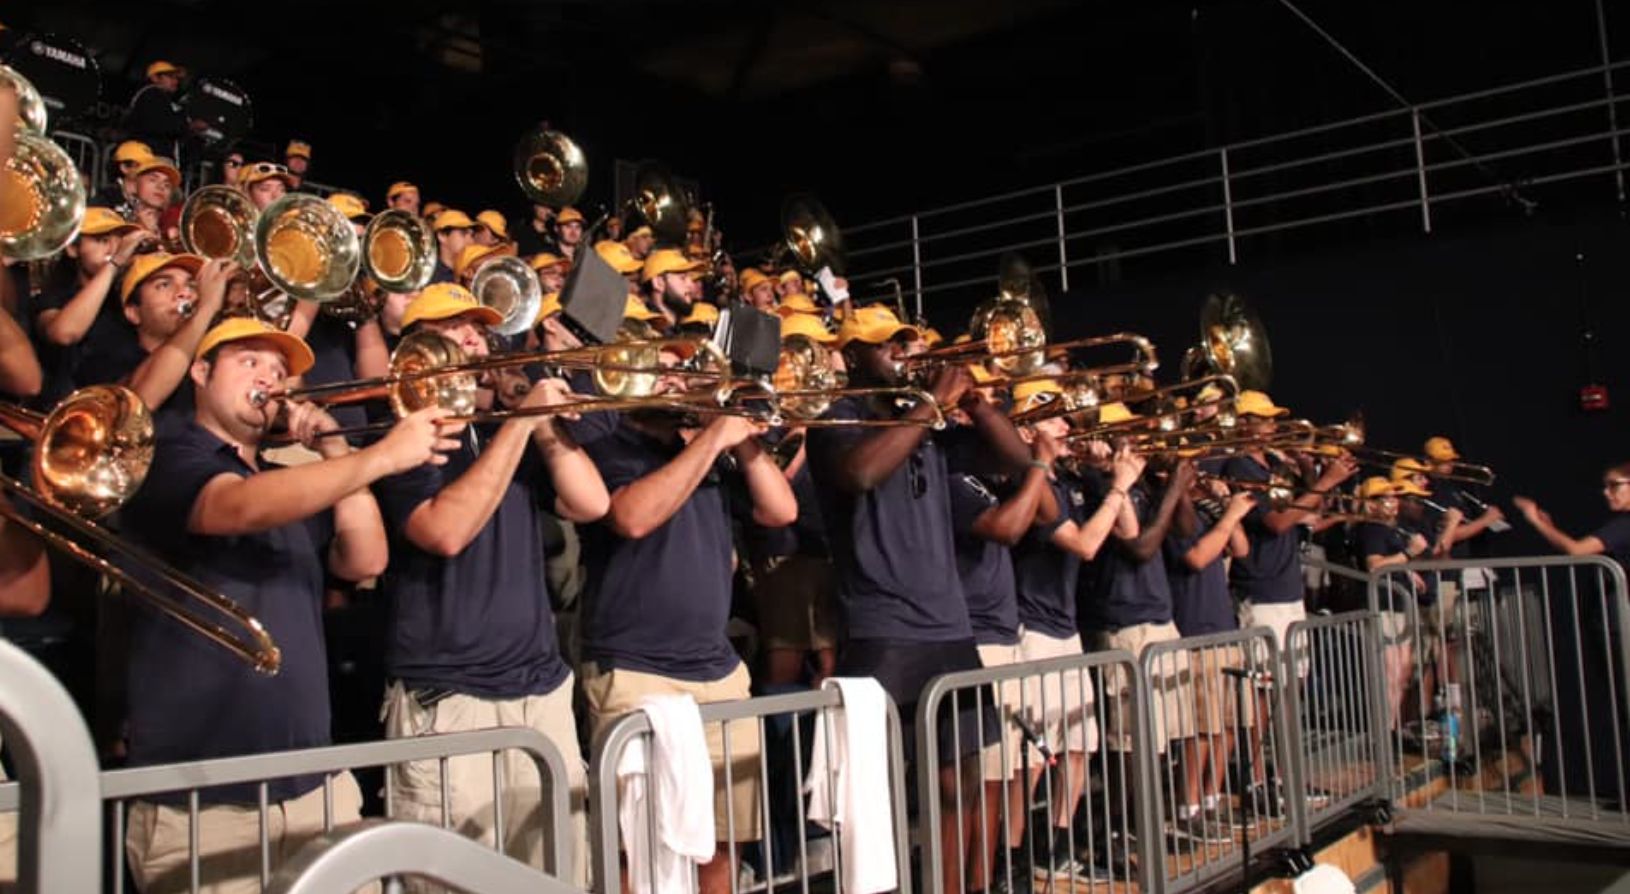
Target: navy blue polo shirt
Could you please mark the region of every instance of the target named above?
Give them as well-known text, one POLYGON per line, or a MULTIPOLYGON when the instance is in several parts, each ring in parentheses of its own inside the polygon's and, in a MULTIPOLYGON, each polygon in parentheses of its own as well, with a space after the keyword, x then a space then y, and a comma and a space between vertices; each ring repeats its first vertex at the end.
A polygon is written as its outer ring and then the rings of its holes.
MULTIPOLYGON (((302 377, 303 384, 313 386, 348 381, 357 378, 354 372, 356 349, 355 329, 348 323, 318 312, 305 338, 314 355, 314 364, 302 377)), ((367 410, 360 404, 339 404, 327 409, 342 429, 364 425, 368 420, 367 410)))
POLYGON ((766 528, 748 519, 743 522, 743 543, 749 557, 755 562, 762 562, 768 559, 799 555, 823 559, 830 558, 814 483, 806 461, 789 483, 798 505, 798 517, 791 525, 775 528, 766 528))
MULTIPOLYGON (((1117 538, 1111 536, 1083 579, 1088 596, 1083 612, 1088 629, 1112 631, 1140 624, 1163 624, 1173 621, 1172 595, 1164 563, 1158 555, 1145 562, 1137 561, 1117 538)), ((1130 488, 1129 495, 1141 529, 1151 521, 1157 510, 1154 496, 1140 483, 1130 488)))
MULTIPOLYGON (((282 652, 282 670, 275 676, 260 675, 241 660, 152 609, 135 611, 130 630, 129 681, 130 762, 137 766, 321 746, 330 743, 330 710, 322 615, 327 548, 333 536, 332 514, 326 511, 281 527, 249 535, 218 537, 188 533, 185 523, 202 488, 221 473, 247 477, 257 473, 239 458, 234 448, 192 421, 160 433, 148 480, 121 512, 122 529, 209 590, 223 594, 260 619, 282 652)), ((320 785, 320 775, 271 781, 269 796, 275 801, 298 797, 320 785)), ((210 803, 255 803, 256 785, 218 787, 204 792, 210 803)))
POLYGON ((979 518, 1015 492, 1011 487, 1000 488, 1002 494, 975 475, 954 472, 950 477, 951 501, 956 541, 957 563, 975 641, 981 645, 1011 645, 1019 642, 1019 620, 1013 564, 1010 549, 1005 545, 979 537, 972 531, 979 518))
MULTIPOLYGON (((619 429, 621 414, 615 410, 580 414, 578 418, 561 420, 564 430, 577 444, 584 446, 619 429)), ((597 395, 592 373, 586 370, 576 369, 567 372, 566 381, 574 394, 590 397, 597 395)))
POLYGON ((1604 554, 1617 562, 1630 575, 1630 513, 1616 513, 1593 534, 1604 546, 1604 554))
POLYGON ((456 283, 457 279, 452 268, 438 260, 433 270, 433 272, 427 285, 446 282, 447 283, 456 283))
POLYGON ((459 450, 448 453, 445 466, 426 465, 379 481, 374 486, 388 530, 392 533, 390 563, 381 582, 391 604, 385 656, 387 674, 410 688, 441 688, 489 699, 507 699, 549 693, 563 682, 570 671, 561 659, 546 579, 538 504, 554 505, 553 489, 535 448, 529 444, 495 511, 473 540, 458 554, 447 559, 421 550, 405 537, 405 525, 414 510, 466 473, 497 428, 484 426, 465 429, 459 450))
MULTIPOLYGON (((732 537, 728 491, 719 462, 666 522, 640 539, 624 539, 604 524, 580 527, 586 568, 581 625, 583 659, 595 662, 602 671, 617 668, 700 682, 719 680, 730 674, 740 662, 726 635, 732 597, 732 537)), ((612 493, 666 466, 685 449, 681 439, 668 444, 635 429, 627 421, 585 447, 612 493)))
MULTIPOLYGON (((909 458, 869 492, 854 496, 836 484, 836 465, 847 451, 875 432, 861 427, 811 428, 807 443, 808 458, 839 577, 847 628, 851 638, 884 639, 912 642, 970 641, 972 630, 956 564, 948 472, 945 459, 932 434, 925 436, 909 458)), ((851 397, 834 402, 826 417, 848 419, 880 418, 881 411, 863 398, 851 397)))
POLYGON ((1096 488, 1066 470, 1059 470, 1051 484, 1060 514, 1054 522, 1033 526, 1013 549, 1013 560, 1017 584, 1019 615, 1025 627, 1055 638, 1065 638, 1078 634, 1077 599, 1081 561, 1077 554, 1054 545, 1050 540, 1066 520, 1080 525, 1095 512, 1102 499, 1096 488))
MULTIPOLYGON (((1352 537, 1355 552, 1361 568, 1368 568, 1368 558, 1374 556, 1388 556, 1407 552, 1408 542, 1412 532, 1403 527, 1363 521, 1355 526, 1352 537)), ((1422 594, 1414 587, 1412 579, 1406 574, 1399 573, 1387 576, 1396 585, 1407 585, 1413 595, 1418 597, 1422 594)), ((1406 611, 1408 607, 1401 605, 1382 605, 1383 610, 1406 611)))
MULTIPOLYGON (((52 288, 45 289, 35 300, 35 344, 46 380, 38 403, 42 406, 51 406, 78 386, 79 365, 88 354, 95 357, 117 350, 116 341, 121 340, 135 344, 135 329, 123 316, 115 279, 97 314, 79 342, 66 346, 58 346, 45 339, 37 321, 38 315, 48 310, 60 310, 77 295, 82 287, 76 276, 52 288)), ((137 354, 136 364, 145 355, 137 354)), ((114 381, 123 376, 116 376, 105 381, 114 381)))
POLYGON ((1183 536, 1173 526, 1162 546, 1171 596, 1174 622, 1182 636, 1194 636, 1231 631, 1239 627, 1228 586, 1224 557, 1226 550, 1201 570, 1195 571, 1183 557, 1214 527, 1215 520, 1203 513, 1195 513, 1198 519, 1197 528, 1191 536, 1183 536))
MULTIPOLYGON (((1250 546, 1248 555, 1233 560, 1229 574, 1230 585, 1241 597, 1254 603, 1271 604, 1301 602, 1305 594, 1302 573, 1298 527, 1294 525, 1282 533, 1276 533, 1267 528, 1264 519, 1271 510, 1263 500, 1246 516, 1244 523, 1250 546)), ((1230 459, 1224 470, 1225 476, 1249 481, 1268 482, 1271 476, 1269 469, 1248 455, 1239 455, 1230 459)))

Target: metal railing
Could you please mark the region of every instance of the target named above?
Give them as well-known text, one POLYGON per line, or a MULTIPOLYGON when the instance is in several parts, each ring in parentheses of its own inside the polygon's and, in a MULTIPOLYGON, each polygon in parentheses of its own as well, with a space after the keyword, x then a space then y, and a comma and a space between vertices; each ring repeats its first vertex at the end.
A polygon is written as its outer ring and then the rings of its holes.
MULTIPOLYGON (((833 747, 832 711, 843 706, 840 692, 830 689, 698 705, 703 727, 717 729, 723 753, 713 755, 716 798, 724 804, 722 839, 740 845, 763 837, 762 860, 756 884, 746 884, 733 866, 730 875, 730 891, 787 887, 808 892, 813 878, 830 870, 836 894, 844 892, 842 847, 832 846, 830 867, 811 849, 815 834, 805 816, 803 791, 809 771, 815 736, 823 737, 828 755, 833 747), (750 724, 758 753, 744 756, 733 752, 731 725, 750 724), (739 816, 734 795, 744 783, 755 787, 755 816, 739 816), (790 832, 797 860, 767 842, 778 832, 790 832), (777 782, 793 782, 794 789, 788 793, 777 782), (789 761, 776 770, 771 760, 789 761)), ((652 729, 646 714, 636 710, 613 722, 595 738, 590 762, 589 791, 594 869, 592 889, 607 894, 625 889, 619 882, 624 845, 619 822, 620 763, 626 751, 638 741, 651 756, 652 729)), ((900 891, 912 891, 910 853, 906 822, 906 791, 899 717, 891 700, 887 705, 888 793, 893 809, 893 833, 900 891)), ((656 841, 654 801, 647 797, 643 813, 634 820, 650 831, 646 839, 656 841)), ((825 779, 808 785, 825 784, 831 797, 836 782, 830 766, 825 779)), ((657 878, 656 867, 648 863, 645 870, 657 878)))
POLYGON ((487 849, 456 833, 417 823, 372 821, 343 830, 327 833, 310 842, 272 878, 270 894, 349 894, 386 878, 413 876, 444 884, 469 894, 507 894, 524 891, 539 894, 582 894, 581 890, 487 849))
POLYGON ((96 141, 88 136, 73 132, 57 130, 51 133, 51 139, 67 152, 86 182, 87 193, 93 195, 101 189, 106 173, 105 167, 100 164, 100 155, 96 141))
POLYGON ((1370 600, 1403 636, 1387 675, 1401 674, 1418 684, 1392 686, 1394 719, 1387 727, 1390 794, 1401 816, 1430 823, 1432 828, 1488 835, 1487 821, 1522 817, 1522 835, 1564 834, 1571 830, 1612 837, 1621 846, 1630 846, 1630 802, 1626 798, 1630 743, 1627 709, 1630 614, 1624 571, 1616 562, 1602 556, 1419 562, 1378 568, 1371 581, 1370 600))
POLYGON ((1141 666, 1153 697, 1152 709, 1166 712, 1167 759, 1152 766, 1151 793, 1164 824, 1168 855, 1163 862, 1163 892, 1191 891, 1240 868, 1251 852, 1279 846, 1297 846, 1304 825, 1297 799, 1282 794, 1301 790, 1283 692, 1296 690, 1294 668, 1282 675, 1278 646, 1270 628, 1256 628, 1152 644, 1141 654, 1141 666))
POLYGON ((1302 844, 1311 843, 1313 834, 1355 807, 1385 795, 1387 783, 1385 768, 1385 728, 1375 720, 1384 715, 1383 680, 1376 658, 1381 643, 1377 616, 1367 611, 1357 611, 1294 622, 1286 631, 1286 682, 1300 681, 1284 687, 1294 765, 1298 768, 1304 813, 1302 844))
POLYGON ((1235 265, 1259 237, 1379 215, 1415 218, 1424 233, 1440 224, 1445 209, 1490 197, 1527 210, 1541 188, 1599 177, 1601 197, 1623 199, 1622 106, 1630 97, 1613 93, 1611 73, 1630 65, 1621 61, 1145 162, 1049 184, 845 227, 853 278, 861 284, 892 277, 912 296, 992 295, 999 257, 1010 250, 1027 254, 1035 271, 1056 273, 1059 289, 1067 292, 1086 269, 1191 249, 1235 265))
POLYGON ((1152 795, 1155 736, 1148 709, 1150 688, 1141 664, 1127 651, 1100 652, 959 672, 935 677, 924 690, 918 703, 916 756, 924 893, 945 894, 949 877, 952 891, 987 890, 1022 873, 1046 877, 1057 890, 1110 890, 1116 883, 1130 883, 1147 892, 1158 877, 1157 814, 1152 795), (957 829, 973 829, 942 842, 946 818, 955 818, 957 829), (1016 849, 1008 847, 1023 827, 1022 843, 1016 849))
MULTIPOLYGON (((503 761, 506 752, 518 752, 533 761, 546 788, 540 798, 540 827, 546 871, 561 877, 571 878, 572 868, 569 796, 566 769, 558 750, 542 734, 530 729, 505 728, 364 743, 102 772, 94 797, 106 803, 111 833, 106 843, 115 872, 110 889, 117 893, 126 889, 125 856, 128 806, 159 796, 180 794, 187 821, 186 885, 195 892, 215 874, 256 876, 264 890, 280 858, 276 855, 290 843, 277 840, 269 813, 278 805, 269 798, 269 782, 301 776, 322 775, 323 833, 338 827, 333 788, 341 773, 371 767, 392 767, 416 761, 436 762, 440 771, 443 804, 447 803, 447 765, 456 756, 488 754, 493 762, 494 791, 504 792, 503 761), (254 784, 257 790, 258 838, 248 870, 235 851, 231 860, 211 853, 200 832, 208 806, 203 791, 219 785, 254 784)), ((504 851, 504 797, 493 798, 495 850, 504 851)), ((0 814, 16 808, 19 785, 0 786, 0 814)), ((384 810, 390 816, 395 808, 394 787, 387 772, 384 790, 384 810)), ((442 827, 451 827, 450 813, 443 809, 442 827)))

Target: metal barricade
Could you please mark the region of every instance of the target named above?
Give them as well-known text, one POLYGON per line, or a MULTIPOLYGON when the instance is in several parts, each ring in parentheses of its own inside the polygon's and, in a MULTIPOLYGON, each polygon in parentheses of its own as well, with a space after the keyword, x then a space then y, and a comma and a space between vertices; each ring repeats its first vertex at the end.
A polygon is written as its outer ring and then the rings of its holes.
POLYGON ((0 888, 8 885, 11 867, 4 865, 14 856, 17 888, 24 894, 97 894, 101 889, 101 865, 93 858, 100 832, 96 778, 97 763, 90 733, 68 693, 50 672, 13 644, 0 639, 0 732, 18 766, 20 782, 8 784, 12 805, 0 814, 0 888))
POLYGON ((918 704, 916 747, 923 891, 930 894, 991 889, 1001 881, 1013 890, 1016 875, 1030 873, 1052 890, 1109 890, 1132 882, 1138 891, 1153 891, 1158 855, 1151 793, 1154 758, 1147 680, 1135 657, 1124 651, 1099 652, 954 673, 934 678, 923 691, 918 704))
POLYGON ((1286 682, 1299 681, 1298 685, 1284 685, 1291 749, 1300 773, 1305 819, 1302 829, 1303 844, 1311 843, 1313 833, 1357 806, 1386 796, 1385 725, 1377 721, 1385 715, 1385 683, 1379 662, 1381 635, 1377 614, 1366 610, 1318 617, 1293 623, 1286 632, 1286 682))
MULTIPOLYGON (((519 728, 499 728, 486 730, 244 756, 103 772, 87 803, 106 802, 111 834, 106 843, 115 873, 111 889, 116 894, 125 890, 125 845, 128 805, 163 795, 172 803, 180 793, 179 809, 186 812, 188 842, 185 875, 189 890, 198 891, 210 875, 224 871, 237 876, 242 870, 213 867, 201 839, 202 813, 207 810, 202 791, 224 785, 252 784, 257 788, 257 813, 258 839, 253 870, 264 890, 280 857, 275 852, 296 843, 275 841, 271 813, 279 807, 268 796, 271 781, 309 775, 322 775, 323 832, 335 830, 334 784, 341 774, 353 770, 418 762, 436 762, 441 777, 442 827, 451 827, 447 769, 451 758, 488 753, 492 759, 494 792, 505 792, 503 761, 506 752, 517 751, 534 762, 545 789, 540 794, 538 828, 546 871, 563 878, 572 876, 570 812, 566 769, 558 750, 540 732, 519 728)), ((515 838, 504 830, 503 797, 494 797, 493 848, 514 847, 515 838)), ((0 786, 0 814, 16 808, 17 785, 0 786)), ((386 815, 393 813, 395 795, 390 773, 386 773, 383 795, 386 815)), ((75 859, 87 862, 82 850, 75 859)))
MULTIPOLYGON (((722 751, 715 761, 715 798, 722 803, 725 838, 736 843, 738 851, 762 832, 757 850, 760 862, 753 881, 731 866, 730 891, 736 892, 787 887, 807 893, 813 878, 831 871, 834 892, 844 892, 842 850, 835 838, 821 837, 806 819, 804 789, 816 736, 824 737, 824 747, 830 755, 835 736, 832 710, 843 706, 840 692, 830 689, 699 705, 703 729, 717 732, 722 751), (741 785, 753 790, 754 816, 742 816, 736 805, 741 785), (744 740, 751 743, 751 753, 744 754, 744 740), (830 850, 815 846, 822 841, 830 850)), ((619 776, 625 752, 637 742, 651 755, 652 729, 646 714, 636 710, 616 720, 595 737, 589 771, 589 811, 594 825, 590 836, 594 863, 592 890, 606 894, 620 891, 622 839, 619 823, 619 776)), ((888 775, 899 890, 912 891, 900 720, 892 701, 887 702, 888 775)), ((649 840, 656 840, 656 808, 642 811, 635 820, 650 830, 649 840)), ((829 796, 835 798, 835 779, 830 766, 824 782, 829 796)), ((656 878, 655 865, 645 867, 656 878)))
POLYGON ((1154 759, 1150 793, 1166 846, 1163 892, 1189 891, 1242 868, 1249 856, 1275 846, 1299 846, 1301 823, 1295 793, 1302 789, 1281 690, 1297 688, 1289 666, 1282 676, 1279 650, 1271 629, 1259 628, 1154 643, 1145 648, 1140 661, 1150 692, 1149 713, 1157 742, 1164 740, 1163 757, 1154 759))
POLYGON ((1452 834, 1527 837, 1580 833, 1619 847, 1630 846, 1630 815, 1626 795, 1627 744, 1627 632, 1630 622, 1624 571, 1614 561, 1598 556, 1419 562, 1376 569, 1369 595, 1383 622, 1409 640, 1385 660, 1392 701, 1387 728, 1390 792, 1400 817, 1411 816, 1452 834))
POLYGON ((96 141, 88 136, 72 132, 59 130, 51 133, 51 139, 67 152, 85 181, 87 194, 94 194, 101 188, 106 168, 99 163, 100 155, 96 141))
POLYGON ((412 875, 445 884, 470 894, 508 894, 521 891, 537 894, 582 894, 581 890, 488 850, 456 833, 417 823, 371 821, 346 830, 327 833, 310 842, 276 874, 268 890, 273 894, 346 894, 389 877, 412 875))

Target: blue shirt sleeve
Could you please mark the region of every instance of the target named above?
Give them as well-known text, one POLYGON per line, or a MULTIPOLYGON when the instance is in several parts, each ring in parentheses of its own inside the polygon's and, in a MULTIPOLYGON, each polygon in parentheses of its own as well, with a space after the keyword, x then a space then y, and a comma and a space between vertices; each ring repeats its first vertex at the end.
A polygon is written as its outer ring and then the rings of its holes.
POLYGON ((998 499, 995 493, 976 476, 964 473, 955 473, 950 476, 950 487, 953 527, 958 536, 971 536, 975 525, 984 513, 998 504, 998 499))

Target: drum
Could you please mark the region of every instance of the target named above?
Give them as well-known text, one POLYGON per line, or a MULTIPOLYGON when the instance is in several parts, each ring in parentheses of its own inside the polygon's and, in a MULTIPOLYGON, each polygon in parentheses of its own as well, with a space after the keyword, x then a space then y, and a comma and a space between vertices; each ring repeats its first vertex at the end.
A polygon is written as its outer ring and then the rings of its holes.
POLYGON ((40 93, 52 118, 84 116, 90 113, 100 98, 101 78, 99 63, 89 50, 73 39, 47 33, 33 34, 16 43, 9 54, 8 63, 30 80, 40 93))
POLYGON ((181 107, 189 119, 205 122, 207 128, 198 135, 207 142, 214 143, 236 141, 249 133, 253 125, 252 103, 247 93, 232 82, 223 78, 205 77, 194 82, 181 100, 181 107))

